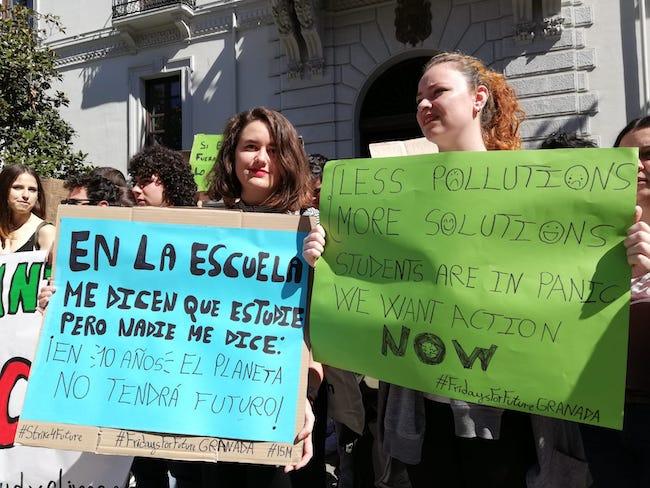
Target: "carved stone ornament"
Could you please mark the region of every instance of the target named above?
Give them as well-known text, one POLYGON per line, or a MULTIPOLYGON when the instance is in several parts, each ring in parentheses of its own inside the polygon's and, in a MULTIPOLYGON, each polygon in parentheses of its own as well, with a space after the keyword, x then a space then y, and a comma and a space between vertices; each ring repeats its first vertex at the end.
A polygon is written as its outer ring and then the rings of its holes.
POLYGON ((395 10, 395 20, 396 38, 400 43, 407 44, 414 46, 421 43, 430 36, 432 31, 431 26, 432 17, 430 0, 398 0, 395 10))
POLYGON ((294 5, 296 14, 299 22, 302 29, 310 29, 314 28, 314 9, 311 0, 294 0, 294 5))
POLYGON ((280 35, 288 35, 293 32, 293 28, 290 11, 291 7, 291 0, 272 0, 271 2, 274 19, 280 35))
POLYGON ((288 59, 288 77, 297 78, 308 74, 313 77, 321 75, 324 64, 323 50, 319 33, 316 27, 314 7, 311 0, 272 0, 272 11, 281 41, 286 51, 288 59))

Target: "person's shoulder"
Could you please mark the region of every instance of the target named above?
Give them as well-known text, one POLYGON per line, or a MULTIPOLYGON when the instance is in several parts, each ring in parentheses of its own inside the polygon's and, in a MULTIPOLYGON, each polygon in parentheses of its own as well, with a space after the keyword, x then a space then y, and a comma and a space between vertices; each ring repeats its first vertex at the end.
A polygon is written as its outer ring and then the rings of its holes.
POLYGON ((319 216, 319 211, 317 208, 313 207, 309 207, 307 208, 302 210, 300 214, 303 216, 311 217, 314 216, 319 216))
POLYGON ((56 232, 56 228, 52 223, 45 221, 41 221, 37 229, 37 241, 40 249, 49 250, 52 246, 55 238, 56 232))

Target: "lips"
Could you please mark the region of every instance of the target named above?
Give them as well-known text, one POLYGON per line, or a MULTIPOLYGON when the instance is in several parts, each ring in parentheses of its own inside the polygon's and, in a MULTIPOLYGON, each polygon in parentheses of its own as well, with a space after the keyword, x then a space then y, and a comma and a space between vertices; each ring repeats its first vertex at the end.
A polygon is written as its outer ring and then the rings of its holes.
POLYGON ((423 119, 423 125, 427 126, 426 125, 436 120, 438 120, 438 117, 433 115, 433 114, 430 113, 425 115, 423 119))
POLYGON ((248 170, 250 175, 254 177, 258 177, 259 178, 264 177, 269 174, 268 171, 264 170, 265 169, 258 168, 256 169, 252 168, 248 170))

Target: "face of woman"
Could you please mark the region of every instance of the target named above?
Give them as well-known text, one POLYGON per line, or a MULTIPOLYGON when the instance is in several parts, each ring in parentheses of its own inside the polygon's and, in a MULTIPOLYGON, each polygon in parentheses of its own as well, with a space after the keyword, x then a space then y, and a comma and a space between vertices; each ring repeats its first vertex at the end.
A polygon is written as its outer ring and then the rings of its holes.
POLYGON ((138 178, 136 179, 132 188, 132 192, 138 206, 147 206, 162 207, 167 205, 164 194, 164 187, 157 175, 153 175, 149 178, 138 178))
POLYGON ((642 128, 628 133, 621 139, 620 147, 639 147, 639 159, 637 181, 637 204, 643 208, 644 214, 644 221, 647 217, 646 213, 650 212, 650 128, 642 128))
POLYGON ((260 204, 273 194, 280 176, 277 164, 277 158, 275 142, 271 136, 267 126, 264 122, 257 120, 251 122, 245 126, 240 135, 235 152, 235 171, 242 188, 241 197, 244 203, 251 205, 260 204))
POLYGON ((420 80, 416 99, 417 105, 417 120, 423 134, 428 140, 437 144, 441 150, 455 150, 476 149, 472 147, 467 147, 468 143, 477 144, 482 144, 479 111, 487 99, 487 91, 484 86, 475 91, 471 89, 466 79, 453 63, 441 63, 433 66, 426 71, 420 80))
POLYGON ((19 215, 30 214, 36 203, 38 198, 38 185, 36 179, 28 173, 21 173, 13 183, 9 191, 8 204, 12 214, 19 215))

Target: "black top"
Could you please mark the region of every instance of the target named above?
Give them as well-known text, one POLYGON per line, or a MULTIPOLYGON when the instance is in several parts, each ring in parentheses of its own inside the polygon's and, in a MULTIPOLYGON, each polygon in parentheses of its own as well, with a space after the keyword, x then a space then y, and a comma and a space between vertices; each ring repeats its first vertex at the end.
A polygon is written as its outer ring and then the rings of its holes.
POLYGON ((28 252, 33 251, 40 250, 40 246, 38 242, 38 235, 42 227, 46 225, 53 225, 49 223, 44 221, 43 220, 38 226, 34 233, 30 237, 23 245, 14 252, 28 252))

